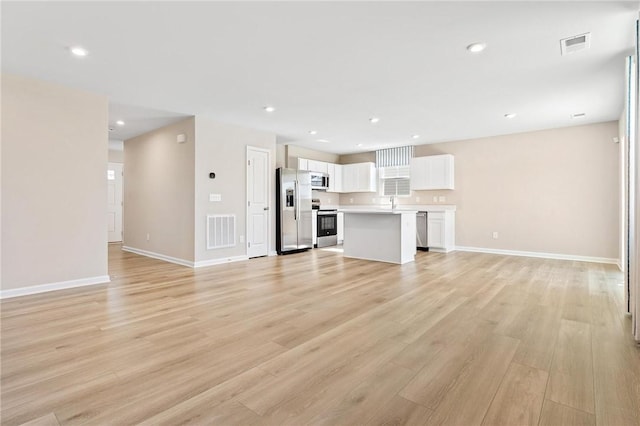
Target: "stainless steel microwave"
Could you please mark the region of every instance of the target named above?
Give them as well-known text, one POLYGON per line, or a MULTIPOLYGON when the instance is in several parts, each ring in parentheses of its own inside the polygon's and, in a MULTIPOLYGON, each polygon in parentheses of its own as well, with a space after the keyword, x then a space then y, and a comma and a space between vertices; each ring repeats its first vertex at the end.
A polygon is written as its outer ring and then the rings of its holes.
POLYGON ((310 172, 311 182, 311 188, 317 190, 324 190, 326 191, 329 187, 329 175, 324 173, 318 172, 314 172, 310 172))

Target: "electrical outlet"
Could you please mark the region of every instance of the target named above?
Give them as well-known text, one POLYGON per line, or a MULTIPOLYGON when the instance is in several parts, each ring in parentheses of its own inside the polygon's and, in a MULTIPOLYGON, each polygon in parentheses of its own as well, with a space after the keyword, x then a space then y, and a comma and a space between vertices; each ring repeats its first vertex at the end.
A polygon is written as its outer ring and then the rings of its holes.
POLYGON ((433 202, 437 202, 438 198, 437 196, 433 196, 433 202))
POLYGON ((240 235, 239 237, 240 243, 244 243, 244 235, 240 235))
POLYGON ((438 199, 439 202, 444 202, 446 201, 446 197, 444 196, 439 196, 438 199))
POLYGON ((350 203, 353 203, 354 201, 353 197, 352 199, 351 197, 349 200, 350 203))
POLYGON ((146 240, 149 241, 150 241, 150 235, 148 232, 146 235, 146 240))
POLYGON ((498 239, 498 235, 499 235, 497 231, 494 231, 492 234, 492 238, 494 239, 498 239))

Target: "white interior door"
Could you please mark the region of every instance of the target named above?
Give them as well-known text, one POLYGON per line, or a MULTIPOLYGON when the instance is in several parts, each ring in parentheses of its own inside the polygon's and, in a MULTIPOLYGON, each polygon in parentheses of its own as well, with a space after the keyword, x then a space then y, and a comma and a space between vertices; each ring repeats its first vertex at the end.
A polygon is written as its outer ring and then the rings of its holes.
POLYGON ((269 192, 270 170, 270 151, 252 147, 247 147, 247 194, 248 203, 247 216, 247 251, 248 257, 268 256, 269 242, 270 197, 269 192))
POLYGON ((123 207, 122 203, 123 197, 123 165, 120 163, 108 163, 107 177, 108 187, 108 216, 107 214, 108 238, 108 242, 118 242, 122 241, 122 223, 123 207))

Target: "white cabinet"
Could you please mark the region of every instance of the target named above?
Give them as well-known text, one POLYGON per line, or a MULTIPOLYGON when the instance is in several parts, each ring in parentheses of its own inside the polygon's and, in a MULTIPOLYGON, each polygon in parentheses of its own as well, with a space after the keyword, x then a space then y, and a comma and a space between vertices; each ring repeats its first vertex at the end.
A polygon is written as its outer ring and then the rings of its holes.
POLYGON ((342 192, 342 165, 338 164, 331 163, 327 163, 328 167, 329 181, 329 187, 327 192, 342 192))
POLYGON ((323 173, 328 173, 328 163, 322 161, 310 160, 309 158, 308 163, 308 169, 306 170, 323 173))
POLYGON ((318 211, 316 210, 312 210, 312 243, 314 247, 317 245, 317 215, 318 211))
POLYGON ((298 170, 309 170, 309 160, 302 158, 298 158, 298 170))
POLYGON ((427 214, 427 243, 429 250, 439 252, 448 252, 455 249, 455 213, 452 211, 441 211, 435 212, 429 211, 427 214))
POLYGON ((410 182, 411 190, 429 190, 454 189, 454 159, 453 155, 447 154, 439 155, 421 157, 416 157, 411 159, 411 180, 410 182))
POLYGON ((337 240, 338 244, 342 244, 344 240, 344 213, 338 211, 337 216, 337 240))
POLYGON ((371 162, 359 163, 343 165, 342 168, 342 192, 350 193, 351 192, 375 192, 377 187, 377 180, 375 164, 371 162))
POLYGON ((329 187, 326 192, 334 192, 338 193, 347 192, 376 192, 377 186, 377 177, 375 164, 371 162, 343 165, 308 159, 298 158, 298 170, 305 170, 329 174, 329 187))

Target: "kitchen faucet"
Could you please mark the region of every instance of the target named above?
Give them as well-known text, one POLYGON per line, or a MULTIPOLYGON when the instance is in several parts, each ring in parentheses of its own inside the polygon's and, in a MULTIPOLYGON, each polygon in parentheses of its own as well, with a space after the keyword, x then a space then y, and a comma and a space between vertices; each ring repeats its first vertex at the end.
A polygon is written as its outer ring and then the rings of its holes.
POLYGON ((392 209, 393 210, 397 209, 396 208, 396 198, 395 196, 391 196, 390 198, 392 209))

